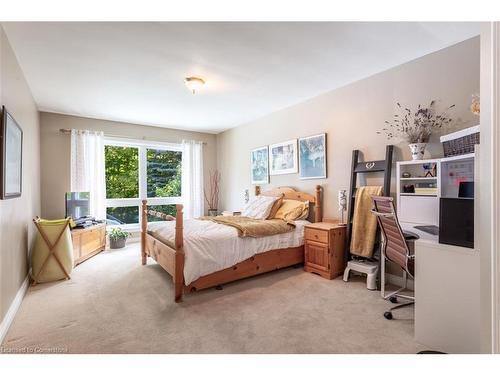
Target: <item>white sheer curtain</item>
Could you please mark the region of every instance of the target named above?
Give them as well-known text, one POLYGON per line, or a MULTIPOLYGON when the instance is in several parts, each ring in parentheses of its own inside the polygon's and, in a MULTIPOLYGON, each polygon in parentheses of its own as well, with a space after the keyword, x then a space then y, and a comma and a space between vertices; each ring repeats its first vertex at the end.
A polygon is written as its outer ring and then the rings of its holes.
POLYGON ((103 132, 99 132, 73 129, 71 132, 71 191, 76 192, 90 192, 90 215, 100 219, 106 219, 105 197, 104 140, 103 132))
POLYGON ((203 182, 203 143, 195 141, 183 141, 182 170, 182 196, 184 207, 184 214, 186 218, 196 218, 202 216, 204 213, 203 182))

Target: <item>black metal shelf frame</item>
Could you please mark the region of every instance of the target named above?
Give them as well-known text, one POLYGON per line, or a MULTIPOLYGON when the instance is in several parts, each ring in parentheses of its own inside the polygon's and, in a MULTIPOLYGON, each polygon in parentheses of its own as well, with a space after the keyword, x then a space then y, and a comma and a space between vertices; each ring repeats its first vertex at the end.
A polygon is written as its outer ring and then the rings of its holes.
MULTIPOLYGON (((354 208, 355 196, 358 180, 357 178, 359 173, 374 173, 378 172, 384 174, 383 193, 384 196, 390 196, 391 179, 394 145, 387 145, 386 147, 385 160, 367 161, 359 161, 360 150, 353 150, 352 154, 351 175, 349 193, 349 203, 347 224, 346 233, 345 259, 346 263, 351 259, 350 249, 350 245, 352 233, 352 221, 354 213, 354 208)), ((377 281, 377 289, 380 290, 380 268, 381 254, 379 255, 379 267, 377 281)))

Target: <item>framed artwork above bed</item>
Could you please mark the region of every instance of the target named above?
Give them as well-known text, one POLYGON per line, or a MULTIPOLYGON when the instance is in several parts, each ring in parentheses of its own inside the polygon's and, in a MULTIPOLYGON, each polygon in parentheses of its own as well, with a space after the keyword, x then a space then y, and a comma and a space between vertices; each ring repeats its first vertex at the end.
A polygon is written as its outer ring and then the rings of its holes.
POLYGON ((21 196, 22 188, 22 152, 23 132, 21 128, 3 105, 2 110, 0 126, 0 199, 7 199, 21 196))
POLYGON ((314 179, 325 178, 327 177, 326 168, 326 133, 315 135, 299 139, 299 163, 300 171, 299 175, 300 179, 314 179))
POLYGON ((297 151, 297 139, 284 142, 275 144, 269 146, 270 160, 270 175, 277 175, 297 173, 298 172, 297 151))
POLYGON ((251 150, 251 184, 269 184, 269 151, 268 146, 258 148, 251 150))

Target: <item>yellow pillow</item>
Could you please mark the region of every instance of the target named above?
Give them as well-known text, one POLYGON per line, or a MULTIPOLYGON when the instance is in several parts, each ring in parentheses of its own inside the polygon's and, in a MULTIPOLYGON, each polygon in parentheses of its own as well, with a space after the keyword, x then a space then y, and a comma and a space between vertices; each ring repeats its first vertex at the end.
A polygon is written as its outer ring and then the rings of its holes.
POLYGON ((274 202, 269 215, 268 215, 267 219, 273 219, 276 214, 278 210, 281 206, 283 201, 283 194, 281 194, 279 198, 274 202))
POLYGON ((305 202, 307 207, 306 208, 303 212, 303 214, 295 220, 307 220, 309 217, 309 202, 305 202))
POLYGON ((308 211, 309 202, 303 202, 295 200, 283 199, 283 202, 274 217, 275 219, 292 220, 290 221, 296 220, 304 215, 305 212, 308 211))

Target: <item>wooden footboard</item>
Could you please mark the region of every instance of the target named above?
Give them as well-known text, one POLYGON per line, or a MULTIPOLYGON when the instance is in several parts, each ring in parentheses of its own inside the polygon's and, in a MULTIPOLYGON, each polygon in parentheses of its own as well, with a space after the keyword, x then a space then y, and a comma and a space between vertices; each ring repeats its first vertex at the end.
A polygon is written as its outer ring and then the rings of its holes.
POLYGON ((185 258, 183 246, 183 205, 176 205, 176 218, 153 210, 148 210, 147 205, 147 200, 142 200, 142 217, 141 240, 141 249, 142 263, 144 266, 147 262, 147 257, 150 256, 168 272, 173 277, 175 297, 175 302, 181 302, 184 288, 184 279, 183 275, 184 269, 184 260, 185 258), (175 219, 175 248, 171 247, 155 238, 147 233, 147 227, 148 223, 147 219, 148 215, 156 216, 168 221, 175 219))

